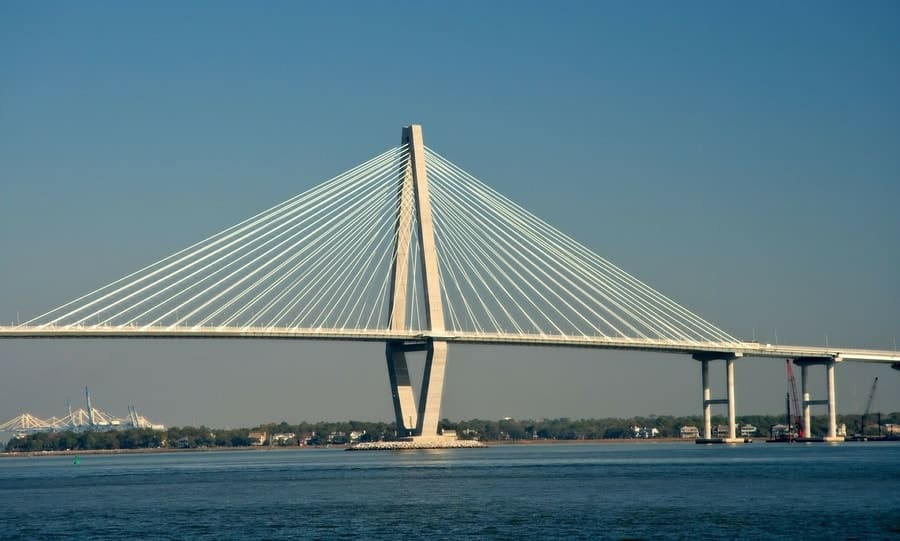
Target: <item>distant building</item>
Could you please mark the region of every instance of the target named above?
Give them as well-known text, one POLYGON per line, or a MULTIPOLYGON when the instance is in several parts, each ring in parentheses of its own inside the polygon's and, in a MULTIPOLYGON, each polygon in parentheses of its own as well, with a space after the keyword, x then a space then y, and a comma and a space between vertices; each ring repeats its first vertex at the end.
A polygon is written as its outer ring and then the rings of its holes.
POLYGON ((634 438, 640 438, 645 439, 657 437, 659 435, 659 431, 656 427, 652 428, 633 426, 632 429, 634 438))
POLYGON ((797 438, 797 432, 795 427, 782 424, 776 424, 771 427, 771 437, 776 439, 781 438, 786 438, 790 437, 797 438))
POLYGON ((695 426, 683 426, 680 430, 680 434, 681 438, 686 439, 698 439, 700 435, 698 428, 695 426))
POLYGON ((267 432, 263 431, 251 431, 248 436, 251 445, 257 446, 261 446, 265 444, 268 436, 267 432))
POLYGON ((712 434, 713 437, 722 438, 727 438, 730 434, 729 425, 717 425, 713 427, 712 434))
POLYGON ((330 433, 325 443, 334 444, 339 444, 337 445, 345 444, 349 442, 349 437, 347 433, 340 431, 336 431, 330 433))
POLYGON ((480 436, 478 431, 470 428, 467 428, 463 430, 463 436, 469 439, 478 440, 480 436))
POLYGON ((272 437, 274 444, 283 446, 288 445, 293 445, 296 441, 296 437, 295 433, 276 433, 272 437))

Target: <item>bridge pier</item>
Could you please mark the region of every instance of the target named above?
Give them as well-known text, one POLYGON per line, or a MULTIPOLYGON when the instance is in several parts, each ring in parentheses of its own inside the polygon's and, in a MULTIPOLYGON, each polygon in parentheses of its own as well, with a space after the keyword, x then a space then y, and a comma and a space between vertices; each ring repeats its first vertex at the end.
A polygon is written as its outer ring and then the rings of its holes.
POLYGON ((418 421, 413 392, 407 365, 406 352, 420 350, 426 346, 422 344, 408 344, 401 342, 388 342, 386 346, 387 363, 392 397, 394 406, 396 425, 399 437, 413 436, 418 421))
POLYGON ((803 437, 810 438, 812 433, 811 428, 811 418, 810 407, 811 403, 808 382, 808 365, 804 363, 801 367, 801 391, 803 427, 803 437))
POLYGON ((794 364, 801 367, 802 404, 803 413, 804 433, 805 438, 811 438, 811 419, 810 406, 817 405, 826 405, 828 412, 828 435, 823 439, 827 442, 842 442, 845 438, 837 436, 835 383, 834 368, 839 359, 832 358, 802 357, 793 360, 794 364), (814 365, 824 365, 826 374, 826 388, 827 398, 823 400, 811 400, 808 385, 808 368, 814 365))
POLYGON ((386 344, 386 353, 391 391, 394 405, 398 436, 405 438, 435 438, 438 434, 447 353, 447 343, 443 341, 421 341, 411 342, 391 341, 386 344), (417 407, 414 398, 412 384, 409 376, 406 352, 424 351, 426 355, 425 367, 417 407))
POLYGON ((447 355, 447 341, 431 341, 427 352, 418 412, 418 422, 415 436, 426 437, 434 437, 438 436, 439 423, 447 355))
POLYGON ((740 358, 743 354, 732 352, 695 352, 692 357, 701 362, 702 405, 704 420, 703 437, 697 443, 738 443, 745 442, 744 438, 737 438, 734 374, 734 360, 740 358), (711 399, 711 393, 709 379, 709 362, 715 360, 726 360, 726 399, 711 399), (729 433, 727 437, 712 437, 712 423, 711 408, 712 404, 727 404, 729 433))
POLYGON ((702 388, 702 405, 704 420, 704 427, 703 429, 704 439, 709 440, 712 438, 711 429, 711 394, 709 380, 709 360, 701 360, 702 388))

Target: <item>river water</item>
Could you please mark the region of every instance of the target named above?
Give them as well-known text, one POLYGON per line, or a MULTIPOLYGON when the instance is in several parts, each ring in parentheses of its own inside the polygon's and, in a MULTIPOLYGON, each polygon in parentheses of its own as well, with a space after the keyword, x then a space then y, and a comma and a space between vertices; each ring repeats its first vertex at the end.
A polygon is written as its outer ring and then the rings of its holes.
POLYGON ((900 443, 793 444, 702 445, 679 443, 605 444, 500 445, 484 449, 350 453, 339 450, 238 451, 81 456, 77 465, 71 456, 0 458, 0 539, 627 539, 900 539, 900 443))

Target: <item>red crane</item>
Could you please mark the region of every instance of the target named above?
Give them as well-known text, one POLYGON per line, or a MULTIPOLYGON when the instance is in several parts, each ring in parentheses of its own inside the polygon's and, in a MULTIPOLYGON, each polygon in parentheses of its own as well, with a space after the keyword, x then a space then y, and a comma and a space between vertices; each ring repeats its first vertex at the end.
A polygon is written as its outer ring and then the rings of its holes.
POLYGON ((795 376, 793 371, 791 359, 787 359, 786 362, 787 375, 790 385, 791 396, 794 408, 795 418, 796 418, 797 432, 799 438, 804 438, 804 432, 802 414, 795 376))

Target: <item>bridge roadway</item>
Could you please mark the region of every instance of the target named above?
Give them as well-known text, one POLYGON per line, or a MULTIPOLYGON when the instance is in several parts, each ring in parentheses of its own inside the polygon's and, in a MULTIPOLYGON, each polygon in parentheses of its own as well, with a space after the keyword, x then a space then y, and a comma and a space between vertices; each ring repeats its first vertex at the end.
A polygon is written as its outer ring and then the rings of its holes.
POLYGON ((119 326, 0 326, 0 339, 122 338, 127 339, 288 339, 379 342, 398 341, 420 341, 437 340, 451 343, 472 344, 534 345, 629 350, 692 355, 700 353, 728 353, 740 357, 795 358, 884 363, 900 363, 900 351, 766 344, 755 342, 706 342, 555 335, 535 335, 504 333, 436 332, 357 329, 316 329, 236 327, 161 327, 119 326))

